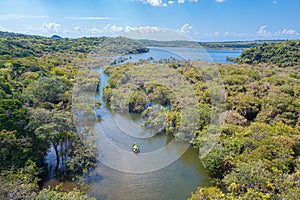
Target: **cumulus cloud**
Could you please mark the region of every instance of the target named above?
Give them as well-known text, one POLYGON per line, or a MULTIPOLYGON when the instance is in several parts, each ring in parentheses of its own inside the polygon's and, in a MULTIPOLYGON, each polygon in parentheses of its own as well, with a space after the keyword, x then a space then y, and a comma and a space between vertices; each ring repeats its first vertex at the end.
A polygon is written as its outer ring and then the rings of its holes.
POLYGON ((124 29, 125 28, 121 26, 111 25, 110 26, 109 24, 105 26, 104 29, 104 30, 108 30, 114 32, 122 32, 124 29))
POLYGON ((168 1, 169 6, 170 5, 173 5, 174 3, 174 1, 168 1))
POLYGON ((146 33, 163 33, 167 31, 158 27, 149 26, 133 27, 127 26, 126 25, 124 33, 125 32, 126 33, 143 33, 141 34, 146 33))
POLYGON ((95 28, 85 29, 85 33, 86 35, 95 36, 121 36, 136 39, 142 39, 163 40, 188 40, 190 39, 177 31, 174 31, 154 26, 118 26, 109 24, 101 28, 95 28))
POLYGON ((190 32, 193 27, 187 23, 185 24, 181 27, 182 28, 178 30, 178 32, 183 33, 190 33, 190 32))
POLYGON ((51 23, 44 23, 43 26, 44 31, 50 33, 59 33, 62 29, 61 30, 61 25, 57 23, 53 22, 49 22, 51 23))
POLYGON ((256 32, 260 35, 266 35, 271 33, 267 31, 267 25, 264 25, 258 28, 260 29, 256 32))
POLYGON ((81 34, 83 32, 81 27, 77 26, 73 28, 74 29, 69 32, 72 32, 73 30, 74 34, 81 34))
POLYGON ((133 33, 138 34, 147 34, 152 33, 150 34, 157 33, 163 33, 166 31, 163 29, 158 27, 152 26, 139 26, 141 27, 124 26, 125 27, 113 25, 107 24, 109 25, 104 26, 101 30, 101 32, 106 33, 124 34, 129 34, 133 33))
POLYGON ((135 0, 138 1, 143 2, 143 3, 152 5, 153 6, 163 6, 163 4, 162 0, 135 0))
POLYGON ((227 1, 225 0, 216 0, 216 2, 221 3, 227 1))
POLYGON ((273 32, 267 30, 268 25, 264 25, 258 28, 260 29, 257 31, 258 35, 265 37, 275 37, 273 38, 278 37, 276 38, 293 37, 298 36, 300 35, 296 30, 290 29, 285 28, 281 30, 273 32))
POLYGON ((283 29, 274 33, 276 34, 274 35, 285 36, 299 36, 299 34, 296 30, 290 29, 283 29))

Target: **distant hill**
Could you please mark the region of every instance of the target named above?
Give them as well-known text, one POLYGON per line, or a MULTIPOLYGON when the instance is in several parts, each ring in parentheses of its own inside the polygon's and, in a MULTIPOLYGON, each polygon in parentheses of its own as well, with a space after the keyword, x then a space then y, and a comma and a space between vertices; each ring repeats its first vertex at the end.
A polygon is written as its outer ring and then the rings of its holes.
POLYGON ((60 36, 58 35, 54 35, 52 36, 51 37, 51 38, 56 39, 64 39, 60 36))
POLYGON ((10 37, 8 36, 13 37, 20 36, 25 37, 29 35, 23 34, 10 32, 6 32, 0 31, 0 37, 10 37))
POLYGON ((142 39, 144 40, 138 40, 140 41, 145 45, 149 47, 178 47, 195 48, 216 49, 244 49, 249 48, 265 43, 277 42, 281 42, 284 40, 264 40, 244 41, 240 41, 220 42, 206 42, 186 41, 162 41, 148 40, 142 39))
POLYGON ((146 46, 139 41, 123 37, 86 37, 74 39, 66 38, 62 38, 59 40, 53 38, 38 36, 34 36, 22 34, 6 32, 0 32, 0 56, 15 57, 41 56, 45 53, 62 52, 69 52, 69 51, 81 53, 88 53, 94 51, 104 53, 109 52, 113 52, 121 54, 136 53, 142 53, 150 51, 146 46))
POLYGON ((251 64, 267 63, 270 64, 270 63, 275 64, 281 67, 294 66, 300 66, 300 40, 292 40, 290 41, 286 41, 277 43, 271 42, 273 43, 264 43, 244 51, 243 52, 239 57, 230 60, 234 61, 234 62, 242 64, 242 63, 251 64))

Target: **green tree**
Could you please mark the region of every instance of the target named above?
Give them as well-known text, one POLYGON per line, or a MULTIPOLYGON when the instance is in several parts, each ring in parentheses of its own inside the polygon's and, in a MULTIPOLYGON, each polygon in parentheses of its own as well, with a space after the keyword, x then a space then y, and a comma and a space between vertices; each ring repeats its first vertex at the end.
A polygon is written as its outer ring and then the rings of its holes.
POLYGON ((34 162, 28 160, 24 167, 25 168, 20 168, 16 170, 9 170, 3 171, 1 172, 0 181, 0 199, 6 200, 17 199, 15 200, 31 199, 35 196, 39 189, 38 182, 40 180, 37 175, 38 175, 40 171, 39 170, 34 162))
POLYGON ((0 99, 0 130, 4 129, 9 131, 13 131, 16 130, 18 135, 19 134, 24 133, 29 120, 27 114, 27 109, 23 108, 22 104, 19 100, 15 99, 0 99))

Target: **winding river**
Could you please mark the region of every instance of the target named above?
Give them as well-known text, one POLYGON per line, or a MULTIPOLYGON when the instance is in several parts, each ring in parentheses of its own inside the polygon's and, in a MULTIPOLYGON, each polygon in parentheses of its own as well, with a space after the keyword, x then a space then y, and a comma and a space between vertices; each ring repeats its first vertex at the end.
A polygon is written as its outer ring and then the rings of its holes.
MULTIPOLYGON (((101 117, 101 121, 95 124, 95 131, 99 147, 100 161, 98 165, 87 180, 90 184, 89 188, 86 192, 91 196, 101 200, 129 200, 136 199, 154 200, 158 199, 171 200, 180 200, 188 198, 191 192, 195 191, 198 186, 205 186, 209 185, 208 176, 202 165, 198 158, 198 154, 197 150, 190 147, 180 157, 179 153, 182 143, 175 143, 169 148, 164 148, 162 154, 172 156, 178 154, 178 159, 165 167, 154 170, 149 170, 143 173, 137 173, 133 172, 135 160, 142 159, 141 155, 160 149, 168 144, 173 140, 170 137, 163 134, 159 134, 151 137, 148 137, 146 132, 140 131, 140 135, 130 136, 119 125, 116 121, 121 122, 123 127, 130 127, 137 124, 137 119, 133 116, 125 116, 113 114, 106 104, 102 104, 100 108, 95 109, 95 114, 101 117), (128 154, 124 159, 120 158, 116 152, 110 152, 106 151, 107 145, 112 145, 117 147, 128 154), (140 145, 140 153, 136 155, 131 152, 131 146, 134 140, 140 145), (106 164, 106 158, 117 159, 115 165, 106 164)), ((207 51, 194 49, 178 48, 150 48, 149 53, 126 55, 129 61, 137 61, 140 59, 145 59, 152 57, 156 60, 167 58, 186 59, 196 59, 208 61, 227 62, 225 57, 237 57, 242 51, 230 50, 211 50, 207 51)), ((96 100, 102 102, 102 87, 106 85, 108 77, 103 72, 103 68, 97 69, 101 76, 100 89, 96 96, 96 100)), ((157 159, 153 158, 153 160, 148 160, 144 162, 145 169, 151 165, 155 165, 159 164, 157 159)))

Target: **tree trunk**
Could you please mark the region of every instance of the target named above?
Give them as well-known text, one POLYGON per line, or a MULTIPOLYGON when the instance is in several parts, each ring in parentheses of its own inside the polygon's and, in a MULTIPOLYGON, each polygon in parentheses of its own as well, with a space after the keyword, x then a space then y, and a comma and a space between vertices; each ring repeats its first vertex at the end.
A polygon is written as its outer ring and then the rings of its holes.
POLYGON ((56 155, 56 169, 58 169, 60 160, 60 158, 57 146, 53 144, 52 144, 54 148, 56 155))

